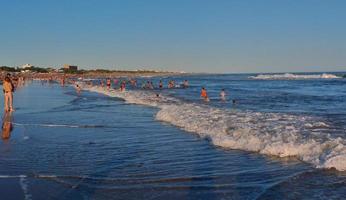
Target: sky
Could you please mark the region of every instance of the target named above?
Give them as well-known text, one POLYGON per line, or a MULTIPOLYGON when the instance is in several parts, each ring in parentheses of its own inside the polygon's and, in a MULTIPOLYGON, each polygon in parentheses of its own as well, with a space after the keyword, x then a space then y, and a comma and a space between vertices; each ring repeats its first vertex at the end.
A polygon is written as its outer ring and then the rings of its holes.
POLYGON ((19 66, 29 63, 39 67, 60 67, 64 64, 73 64, 85 69, 99 68, 112 69, 146 69, 193 72, 222 73, 277 72, 320 71, 346 71, 346 0, 200 0, 9 0, 0 0, 0 65, 19 66))

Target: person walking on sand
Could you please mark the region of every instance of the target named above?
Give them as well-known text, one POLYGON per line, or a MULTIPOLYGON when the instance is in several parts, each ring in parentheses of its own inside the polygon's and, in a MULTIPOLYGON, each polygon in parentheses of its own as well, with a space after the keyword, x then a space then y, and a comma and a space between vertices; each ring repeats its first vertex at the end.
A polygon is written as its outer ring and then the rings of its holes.
POLYGON ((11 111, 10 112, 14 111, 13 106, 13 97, 14 87, 12 83, 11 82, 10 78, 7 76, 6 76, 3 83, 4 101, 4 108, 5 112, 11 111))

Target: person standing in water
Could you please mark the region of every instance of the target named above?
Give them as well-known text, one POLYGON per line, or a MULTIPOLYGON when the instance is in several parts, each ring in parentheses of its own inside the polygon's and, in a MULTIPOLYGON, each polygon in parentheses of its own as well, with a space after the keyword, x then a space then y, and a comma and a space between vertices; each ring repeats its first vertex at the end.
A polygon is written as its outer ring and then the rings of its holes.
POLYGON ((120 91, 123 91, 121 92, 125 91, 126 87, 126 81, 122 81, 120 88, 120 91))
POLYGON ((111 87, 111 80, 109 79, 106 80, 107 89, 109 90, 111 87))
POLYGON ((206 89, 203 87, 201 91, 201 95, 200 95, 205 101, 209 101, 209 100, 206 89))
POLYGON ((226 101, 226 93, 224 89, 222 89, 220 93, 220 97, 221 101, 226 101))
POLYGON ((189 86, 189 84, 187 80, 184 80, 183 84, 183 88, 188 88, 189 86))
POLYGON ((60 81, 61 85, 61 87, 64 87, 65 85, 65 74, 61 79, 60 81))
POLYGON ((77 84, 76 83, 75 87, 77 94, 80 94, 81 90, 81 87, 77 84))
POLYGON ((4 101, 4 108, 5 112, 11 111, 10 112, 14 111, 13 106, 13 97, 14 87, 10 80, 9 76, 6 76, 3 83, 4 101))

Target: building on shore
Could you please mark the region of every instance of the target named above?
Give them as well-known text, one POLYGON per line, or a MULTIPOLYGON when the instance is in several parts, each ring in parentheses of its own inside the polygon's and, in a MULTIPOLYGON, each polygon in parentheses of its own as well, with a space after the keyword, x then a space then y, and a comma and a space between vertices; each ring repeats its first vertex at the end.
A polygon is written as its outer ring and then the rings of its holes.
POLYGON ((29 64, 25 64, 20 67, 23 69, 27 69, 33 67, 33 65, 29 64))
POLYGON ((66 64, 64 64, 63 67, 64 70, 67 71, 78 71, 78 66, 66 64))

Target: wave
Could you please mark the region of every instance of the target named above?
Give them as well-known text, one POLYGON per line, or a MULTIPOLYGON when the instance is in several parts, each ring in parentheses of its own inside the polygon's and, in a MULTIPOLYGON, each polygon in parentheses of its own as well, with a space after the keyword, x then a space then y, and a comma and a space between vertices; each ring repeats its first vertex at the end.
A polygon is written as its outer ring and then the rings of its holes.
POLYGON ((49 127, 58 127, 75 128, 109 128, 109 126, 99 125, 77 125, 61 124, 29 124, 17 123, 13 123, 14 125, 23 126, 32 126, 49 127))
POLYGON ((4 179, 15 178, 25 178, 28 176, 24 175, 0 175, 0 179, 4 179))
POLYGON ((230 149, 236 149, 261 153, 267 155, 282 157, 294 156, 300 160, 309 163, 318 168, 334 168, 341 171, 346 171, 346 140, 342 138, 334 138, 322 130, 328 130, 329 126, 327 123, 313 117, 292 115, 281 113, 266 113, 246 111, 223 110, 206 105, 194 103, 187 103, 173 97, 169 97, 161 95, 158 98, 155 93, 151 91, 130 91, 122 92, 115 90, 109 90, 96 86, 94 87, 83 87, 84 90, 100 93, 113 97, 121 98, 130 103, 152 106, 160 109, 156 115, 157 120, 169 123, 178 127, 186 131, 198 134, 200 137, 209 139, 211 143, 217 146, 230 149))
POLYGON ((333 79, 342 78, 333 74, 329 74, 323 73, 324 74, 319 74, 311 75, 313 74, 307 75, 286 73, 284 74, 260 74, 256 76, 250 76, 249 78, 253 79, 266 80, 281 80, 300 79, 333 79))
POLYGON ((29 193, 28 188, 28 184, 27 177, 29 176, 25 175, 0 175, 0 179, 19 179, 19 183, 22 190, 24 194, 24 198, 25 200, 29 200, 32 199, 32 195, 29 193))
POLYGON ((21 188, 24 194, 24 199, 26 200, 30 200, 32 199, 32 195, 29 193, 28 186, 28 182, 25 176, 21 176, 19 181, 21 188))

